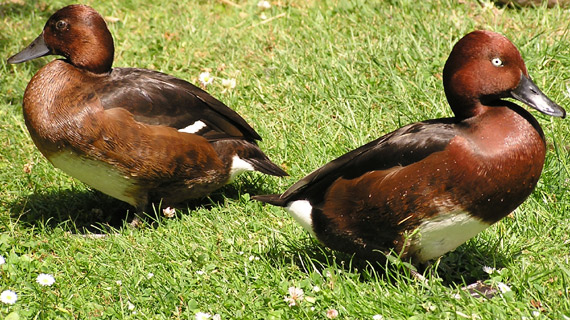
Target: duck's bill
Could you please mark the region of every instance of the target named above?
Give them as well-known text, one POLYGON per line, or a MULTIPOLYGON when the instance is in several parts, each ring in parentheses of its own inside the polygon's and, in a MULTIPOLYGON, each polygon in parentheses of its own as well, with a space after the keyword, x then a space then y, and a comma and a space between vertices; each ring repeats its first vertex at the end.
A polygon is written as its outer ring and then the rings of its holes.
POLYGON ((50 54, 50 50, 45 43, 42 33, 29 45, 24 49, 18 53, 14 55, 7 60, 8 63, 15 64, 24 62, 50 54))
POLYGON ((565 110, 551 100, 539 89, 535 83, 523 74, 522 73, 519 85, 513 90, 510 92, 512 97, 545 114, 552 116, 565 118, 566 114, 565 110))

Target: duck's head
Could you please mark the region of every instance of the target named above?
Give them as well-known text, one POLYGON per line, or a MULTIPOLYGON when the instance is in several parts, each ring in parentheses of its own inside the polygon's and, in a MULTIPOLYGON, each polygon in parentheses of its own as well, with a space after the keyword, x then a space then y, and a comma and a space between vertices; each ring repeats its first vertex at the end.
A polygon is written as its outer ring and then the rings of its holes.
POLYGON ((451 108, 458 119, 464 119, 478 115, 495 106, 505 106, 499 99, 506 98, 514 98, 545 114, 558 117, 565 117, 565 110, 548 98, 532 81, 529 76, 523 60, 517 48, 505 37, 497 33, 488 31, 475 31, 466 35, 456 43, 445 65, 443 73, 443 80, 446 95, 451 108))
POLYGON ((97 73, 105 73, 110 71, 112 66, 114 53, 114 45, 112 37, 103 18, 91 7, 83 5, 70 5, 59 10, 51 16, 45 25, 42 33, 25 49, 8 59, 8 63, 19 63, 48 55, 60 55, 65 57, 70 63, 78 68, 97 73))

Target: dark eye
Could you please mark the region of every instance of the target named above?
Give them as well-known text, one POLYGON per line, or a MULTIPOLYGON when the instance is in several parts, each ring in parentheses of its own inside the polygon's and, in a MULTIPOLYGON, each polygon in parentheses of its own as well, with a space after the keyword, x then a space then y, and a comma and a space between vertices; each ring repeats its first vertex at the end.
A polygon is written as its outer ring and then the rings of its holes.
POLYGON ((60 21, 57 21, 55 25, 57 29, 61 31, 66 29, 68 25, 68 23, 67 22, 63 20, 58 20, 60 21))

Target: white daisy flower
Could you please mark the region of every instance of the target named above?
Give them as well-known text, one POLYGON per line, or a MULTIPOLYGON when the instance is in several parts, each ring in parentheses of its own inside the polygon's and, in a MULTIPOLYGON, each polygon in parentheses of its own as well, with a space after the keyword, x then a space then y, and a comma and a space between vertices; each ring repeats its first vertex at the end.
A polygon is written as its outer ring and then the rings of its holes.
POLYGON ((222 86, 223 86, 225 90, 230 90, 235 88, 236 86, 236 80, 235 78, 232 78, 228 79, 222 79, 222 86))
POLYGON ((497 284, 497 288, 503 293, 505 293, 511 291, 511 288, 509 286, 502 282, 498 282, 497 284))
POLYGON ((304 298, 304 292, 301 288, 291 287, 287 290, 289 291, 289 296, 285 296, 285 297, 284 301, 288 303, 290 307, 292 307, 298 305, 304 298))
POLYGON ((199 80, 202 84, 204 87, 212 83, 214 79, 209 72, 205 71, 207 72, 202 72, 199 76, 199 80))
POLYGON ((211 315, 208 313, 199 312, 195 314, 195 320, 206 320, 211 318, 211 315))
POLYGON ((41 273, 37 276, 36 281, 36 282, 42 286, 50 286, 55 282, 55 278, 51 275, 49 274, 41 273))
POLYGON ((259 1, 257 5, 258 8, 262 10, 266 10, 271 8, 271 3, 268 1, 259 1))
POLYGON ((168 218, 171 218, 175 216, 175 212, 176 212, 174 208, 168 207, 163 209, 163 215, 168 218))
POLYGON ((0 301, 6 304, 8 304, 13 305, 17 300, 17 295, 14 291, 10 290, 4 290, 0 295, 0 301))
POLYGON ((495 268, 487 266, 483 266, 482 268, 485 273, 490 274, 494 273, 496 270, 495 268))

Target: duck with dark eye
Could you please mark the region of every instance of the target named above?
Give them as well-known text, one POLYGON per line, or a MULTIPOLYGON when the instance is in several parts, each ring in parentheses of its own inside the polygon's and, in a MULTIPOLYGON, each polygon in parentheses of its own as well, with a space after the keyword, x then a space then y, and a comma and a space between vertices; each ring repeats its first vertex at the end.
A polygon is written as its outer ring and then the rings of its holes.
POLYGON ((544 134, 535 118, 528 112, 516 104, 502 99, 514 98, 547 115, 565 118, 565 111, 545 96, 529 78, 525 65, 516 47, 504 36, 489 31, 474 31, 463 38, 455 45, 444 67, 443 80, 446 97, 456 117, 424 121, 408 125, 354 150, 319 168, 293 185, 284 194, 257 196, 253 199, 286 208, 300 224, 326 246, 373 260, 383 260, 392 250, 413 263, 422 264, 452 250, 513 211, 529 196, 535 187, 542 171, 546 151, 544 134))
POLYGON ((131 68, 112 68, 114 49, 113 39, 102 17, 92 8, 82 5, 71 5, 59 10, 49 18, 42 33, 26 49, 8 59, 8 63, 19 63, 47 55, 62 55, 65 59, 52 61, 38 71, 27 86, 24 96, 23 108, 26 125, 35 144, 45 157, 55 166, 92 187, 136 207, 139 214, 145 211, 150 202, 161 201, 163 205, 173 205, 190 199, 204 196, 226 184, 243 171, 256 171, 275 176, 287 176, 281 168, 270 161, 255 142, 262 139, 242 117, 206 92, 183 80, 151 70, 131 68))

